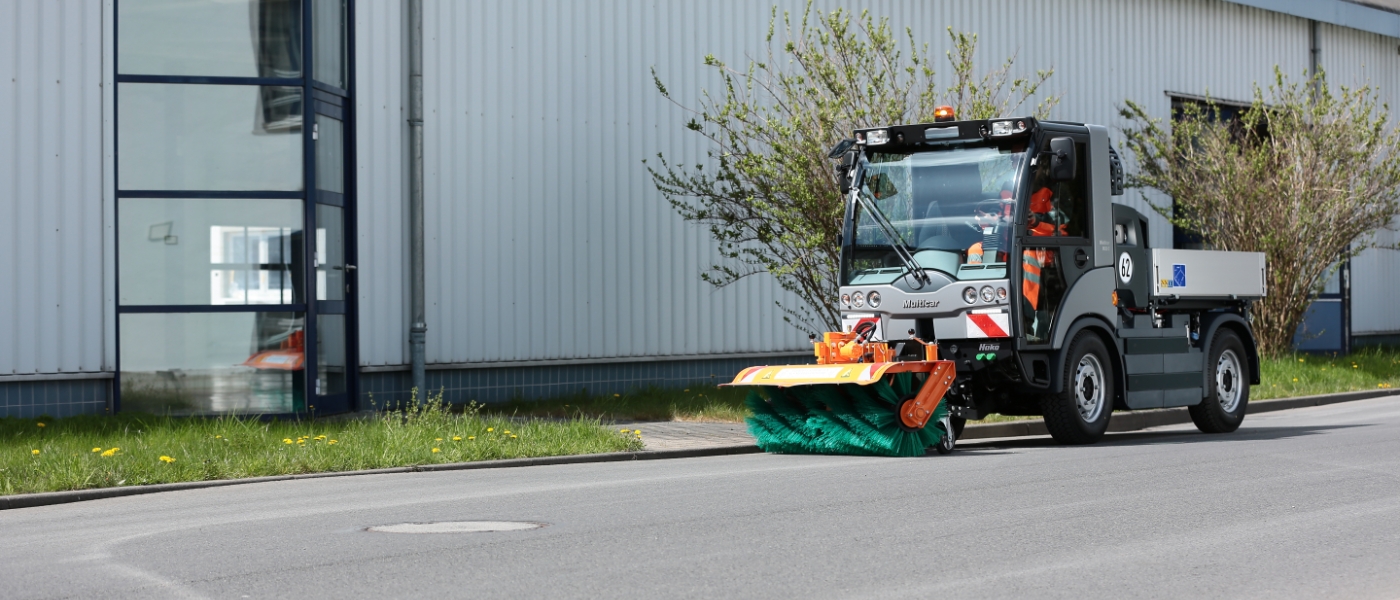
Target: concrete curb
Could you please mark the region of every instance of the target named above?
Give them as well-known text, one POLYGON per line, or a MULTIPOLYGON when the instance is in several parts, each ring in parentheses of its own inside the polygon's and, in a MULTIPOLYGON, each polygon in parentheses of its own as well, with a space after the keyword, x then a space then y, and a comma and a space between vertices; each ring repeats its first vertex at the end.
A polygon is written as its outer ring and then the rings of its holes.
MULTIPOLYGON (((1316 406, 1396 395, 1400 395, 1400 389, 1373 390, 1319 395, 1253 402, 1249 403, 1248 414, 1254 414, 1312 406, 1316 406)), ((1187 409, 1183 407, 1166 409, 1115 413, 1110 422, 1108 432, 1126 432, 1161 426, 1187 423, 1191 422, 1187 409)), ((1049 435, 1042 421, 1022 421, 966 426, 960 441, 995 438, 1049 435)))
MULTIPOLYGON (((24 508, 153 493, 290 480, 381 474, 448 471, 680 458, 761 453, 756 445, 729 445, 700 448, 510 459, 351 471, 163 484, 0 496, 0 510, 24 508)), ((1254 402, 1250 403, 1249 414, 1259 413, 1400 395, 1400 389, 1350 392, 1254 402)), ((1115 414, 1110 423, 1109 432, 1125 432, 1191 422, 1185 407, 1115 414)), ((967 426, 960 441, 982 439, 1048 435, 1042 421, 1024 421, 967 426)))

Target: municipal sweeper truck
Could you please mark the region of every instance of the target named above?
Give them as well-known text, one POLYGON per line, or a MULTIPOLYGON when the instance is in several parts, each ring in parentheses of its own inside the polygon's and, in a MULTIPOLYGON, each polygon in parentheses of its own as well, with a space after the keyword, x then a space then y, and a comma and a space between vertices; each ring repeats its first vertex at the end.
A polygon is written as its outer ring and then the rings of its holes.
POLYGON ((1265 260, 1261 253, 1170 249, 1171 240, 1151 239, 1144 215, 1112 200, 1123 193, 1122 166, 1104 127, 1026 118, 957 121, 942 107, 937 122, 857 130, 831 152, 846 200, 841 252, 839 300, 844 330, 812 337, 816 364, 750 367, 727 385, 751 387, 749 429, 767 451, 909 456, 951 451, 964 423, 992 414, 1041 416, 1055 440, 1068 444, 1094 443, 1104 435, 1114 411, 1186 406, 1201 432, 1235 431, 1247 412, 1250 384, 1259 382, 1259 363, 1250 321, 1251 302, 1265 295, 1265 260))

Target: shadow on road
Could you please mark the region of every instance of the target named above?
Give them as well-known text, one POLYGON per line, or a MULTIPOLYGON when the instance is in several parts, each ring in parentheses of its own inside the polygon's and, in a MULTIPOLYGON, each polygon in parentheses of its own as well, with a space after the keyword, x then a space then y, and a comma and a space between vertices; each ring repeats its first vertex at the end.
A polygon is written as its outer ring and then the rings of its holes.
MULTIPOLYGON (((1230 434, 1206 434, 1195 430, 1151 431, 1109 433, 1095 446, 1116 445, 1138 445, 1227 442, 1253 440, 1276 440, 1315 435, 1330 431, 1370 426, 1366 424, 1350 424, 1346 425, 1275 427, 1245 427, 1230 434)), ((958 449, 967 451, 996 448, 1052 447, 1061 446, 1048 436, 986 441, 968 441, 958 449)))

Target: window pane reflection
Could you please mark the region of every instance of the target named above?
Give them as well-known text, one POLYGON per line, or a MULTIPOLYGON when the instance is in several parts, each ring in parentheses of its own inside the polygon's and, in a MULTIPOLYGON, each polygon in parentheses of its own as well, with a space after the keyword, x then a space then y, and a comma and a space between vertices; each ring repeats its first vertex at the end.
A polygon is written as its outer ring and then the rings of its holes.
POLYGON ((120 314, 121 397, 123 411, 182 414, 261 413, 299 412, 305 408, 303 391, 305 356, 302 312, 246 313, 120 314))
POLYGON ((343 89, 347 88, 345 72, 345 17, 346 13, 345 0, 313 0, 312 10, 314 66, 313 77, 317 80, 343 89))
POLYGON ((341 315, 318 315, 317 320, 317 361, 318 375, 316 387, 316 393, 320 395, 328 395, 346 392, 346 358, 345 317, 341 315))
POLYGON ((122 74, 290 78, 301 78, 302 58, 300 0, 120 0, 117 5, 119 69, 122 74))
POLYGON ((160 199, 126 198, 119 200, 119 285, 121 305, 204 305, 293 304, 303 302, 301 275, 303 204, 298 200, 238 199, 160 199))
POLYGON ((122 190, 233 190, 302 191, 302 91, 296 87, 121 83, 118 88, 119 135, 118 140, 118 185, 122 190))
POLYGON ((345 177, 344 168, 344 154, 345 146, 342 121, 318 113, 316 120, 318 131, 318 139, 316 143, 316 183, 318 189, 343 194, 345 177))
POLYGON ((316 207, 316 254, 317 300, 339 301, 345 298, 345 262, 343 235, 343 210, 337 207, 319 204, 316 207))

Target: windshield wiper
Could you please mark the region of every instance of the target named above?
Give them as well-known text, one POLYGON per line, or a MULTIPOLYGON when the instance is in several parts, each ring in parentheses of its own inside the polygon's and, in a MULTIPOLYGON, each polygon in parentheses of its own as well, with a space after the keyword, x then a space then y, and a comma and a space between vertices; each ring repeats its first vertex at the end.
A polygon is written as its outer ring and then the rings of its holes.
MULTIPOLYGON (((915 281, 919 284, 914 287, 918 289, 931 282, 927 274, 905 247, 902 238, 880 210, 861 193, 860 186, 856 184, 851 192, 863 208, 874 217, 875 222, 882 230, 890 241, 890 245, 905 268, 913 274, 915 281)), ((863 156, 859 164, 860 170, 853 181, 860 182, 865 170, 866 161, 863 156)))

